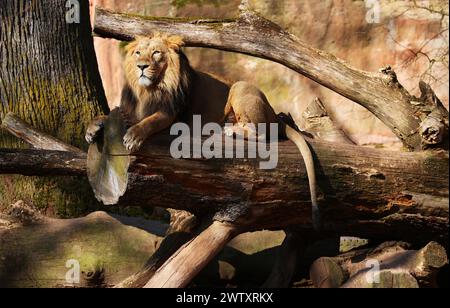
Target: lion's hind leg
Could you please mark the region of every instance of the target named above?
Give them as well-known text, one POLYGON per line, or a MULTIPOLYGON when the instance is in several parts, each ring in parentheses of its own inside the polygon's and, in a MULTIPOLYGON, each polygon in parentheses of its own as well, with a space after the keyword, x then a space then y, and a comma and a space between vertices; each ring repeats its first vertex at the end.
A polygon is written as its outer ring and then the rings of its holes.
POLYGON ((259 138, 266 138, 270 133, 268 124, 273 123, 278 123, 278 121, 274 111, 264 94, 256 87, 246 82, 238 82, 231 87, 228 102, 232 109, 233 110, 236 122, 232 127, 225 127, 225 133, 229 136, 234 135, 234 136, 252 140, 259 138), (263 131, 258 131, 258 124, 266 124, 266 129, 263 131))

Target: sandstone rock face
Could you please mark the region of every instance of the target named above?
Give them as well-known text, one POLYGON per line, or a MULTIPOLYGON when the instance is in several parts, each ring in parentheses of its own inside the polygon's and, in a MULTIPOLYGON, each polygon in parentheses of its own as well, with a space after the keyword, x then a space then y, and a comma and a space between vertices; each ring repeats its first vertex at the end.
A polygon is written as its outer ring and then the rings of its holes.
MULTIPOLYGON (((387 65, 391 65, 397 73, 400 81, 411 93, 418 95, 418 81, 423 80, 430 83, 446 106, 448 106, 449 89, 448 58, 448 2, 443 0, 433 1, 417 1, 367 0, 363 1, 343 0, 250 0, 251 7, 264 16, 276 22, 312 46, 332 53, 354 67, 368 71, 375 71, 387 65)), ((220 75, 231 81, 244 80, 251 82, 262 88, 277 111, 290 112, 299 122, 303 109, 316 97, 320 97, 336 122, 359 144, 399 144, 395 136, 379 121, 365 109, 333 92, 282 66, 268 61, 247 56, 206 49, 190 49, 186 51, 194 67, 220 75)), ((195 16, 219 18, 235 16, 240 1, 234 0, 219 1, 211 0, 138 0, 134 1, 90 0, 96 5, 120 11, 159 16, 195 16)), ((97 38, 95 40, 100 70, 110 107, 116 106, 120 100, 120 89, 123 82, 119 42, 97 38)))

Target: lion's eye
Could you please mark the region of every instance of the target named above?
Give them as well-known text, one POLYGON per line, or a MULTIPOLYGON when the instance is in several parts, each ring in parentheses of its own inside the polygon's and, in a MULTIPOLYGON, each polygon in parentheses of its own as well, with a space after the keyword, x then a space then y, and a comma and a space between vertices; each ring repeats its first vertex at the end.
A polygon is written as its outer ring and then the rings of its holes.
POLYGON ((138 56, 142 55, 141 54, 141 52, 139 51, 135 51, 135 54, 138 56))
POLYGON ((162 53, 159 51, 154 51, 152 56, 154 60, 154 61, 159 62, 162 58, 162 53))

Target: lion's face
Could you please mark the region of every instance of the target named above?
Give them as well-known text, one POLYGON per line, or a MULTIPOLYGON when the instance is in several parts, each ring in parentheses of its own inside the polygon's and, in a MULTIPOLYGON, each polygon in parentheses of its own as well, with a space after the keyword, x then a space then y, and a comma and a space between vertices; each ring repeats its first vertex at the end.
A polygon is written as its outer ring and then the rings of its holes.
POLYGON ((157 85, 162 80, 171 60, 171 55, 178 52, 182 44, 181 38, 173 36, 170 37, 158 34, 150 38, 148 37, 140 37, 127 46, 126 65, 126 72, 128 80, 135 85, 145 88, 150 88, 157 85))

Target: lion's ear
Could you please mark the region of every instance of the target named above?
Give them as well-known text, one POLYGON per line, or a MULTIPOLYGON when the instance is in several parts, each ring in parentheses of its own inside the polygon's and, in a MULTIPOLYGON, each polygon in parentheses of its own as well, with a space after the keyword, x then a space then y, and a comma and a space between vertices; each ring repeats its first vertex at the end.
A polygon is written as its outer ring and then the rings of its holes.
POLYGON ((178 36, 171 36, 167 38, 168 46, 170 48, 176 51, 177 52, 179 52, 181 48, 182 47, 184 46, 184 42, 182 37, 178 36))

